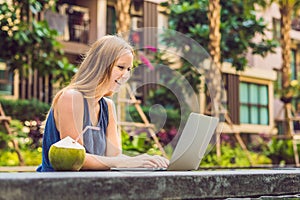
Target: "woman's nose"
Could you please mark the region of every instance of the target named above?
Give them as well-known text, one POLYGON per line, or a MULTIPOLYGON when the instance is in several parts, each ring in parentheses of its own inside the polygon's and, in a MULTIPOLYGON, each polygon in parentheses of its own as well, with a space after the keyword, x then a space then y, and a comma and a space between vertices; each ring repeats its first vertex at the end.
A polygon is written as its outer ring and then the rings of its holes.
POLYGON ((126 81, 130 78, 131 74, 130 71, 125 70, 127 71, 123 73, 121 77, 122 79, 122 80, 126 81))

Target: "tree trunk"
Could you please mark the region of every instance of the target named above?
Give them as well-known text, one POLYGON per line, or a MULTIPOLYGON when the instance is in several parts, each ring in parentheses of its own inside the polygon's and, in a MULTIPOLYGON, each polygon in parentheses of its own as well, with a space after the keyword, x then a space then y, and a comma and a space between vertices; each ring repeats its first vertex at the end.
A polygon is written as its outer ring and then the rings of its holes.
POLYGON ((131 21, 129 12, 130 8, 130 0, 118 0, 117 3, 116 7, 117 19, 116 25, 117 31, 117 33, 121 34, 127 39, 126 37, 130 34, 127 33, 129 33, 131 21))
POLYGON ((219 114, 219 110, 221 106, 221 70, 220 72, 221 66, 220 59, 221 55, 220 50, 220 42, 221 38, 220 27, 220 12, 221 8, 219 0, 210 0, 209 3, 209 11, 208 15, 209 21, 209 26, 210 30, 209 37, 210 42, 209 45, 209 52, 213 63, 208 75, 208 80, 210 84, 209 86, 212 91, 210 91, 210 94, 214 105, 211 105, 214 107, 213 111, 214 115, 218 116, 219 114))
POLYGON ((220 29, 220 12, 221 8, 220 4, 220 0, 210 0, 209 3, 209 11, 208 15, 210 32, 209 37, 210 40, 209 47, 210 54, 214 63, 218 66, 216 67, 220 67, 220 56, 221 58, 220 49, 220 42, 221 38, 220 29))
MULTIPOLYGON (((129 33, 130 29, 130 23, 131 21, 129 12, 130 8, 130 4, 131 0, 118 0, 116 6, 117 21, 116 24, 117 33, 121 35, 124 39, 128 40, 129 33)), ((121 102, 118 102, 120 111, 119 109, 119 116, 118 116, 120 121, 124 121, 126 120, 125 103, 121 102)), ((118 96, 120 98, 126 99, 126 90, 124 87, 119 91, 118 96)))
MULTIPOLYGON (((220 29, 220 22, 221 24, 220 18, 221 12, 220 14, 221 9, 220 0, 209 0, 209 10, 208 15, 210 32, 209 35, 209 52, 213 63, 211 68, 208 74, 208 79, 210 91, 209 90, 212 100, 212 114, 218 118, 220 114, 221 104, 221 65, 220 60, 221 56, 220 47, 221 36, 220 29)), ((217 156, 221 156, 220 143, 218 135, 216 135, 217 156)))
MULTIPOLYGON (((280 43, 281 41, 282 55, 282 69, 281 67, 282 73, 282 89, 284 90, 288 88, 290 83, 291 67, 291 39, 290 34, 291 28, 291 24, 292 6, 287 2, 289 1, 281 1, 280 7, 281 19, 281 38, 280 43)), ((289 110, 286 110, 292 108, 286 104, 291 104, 290 101, 283 101, 284 105, 285 112, 285 122, 284 124, 286 132, 287 135, 291 135, 291 131, 290 120, 288 116, 289 110)), ((281 99, 289 99, 290 97, 282 95, 281 99)))

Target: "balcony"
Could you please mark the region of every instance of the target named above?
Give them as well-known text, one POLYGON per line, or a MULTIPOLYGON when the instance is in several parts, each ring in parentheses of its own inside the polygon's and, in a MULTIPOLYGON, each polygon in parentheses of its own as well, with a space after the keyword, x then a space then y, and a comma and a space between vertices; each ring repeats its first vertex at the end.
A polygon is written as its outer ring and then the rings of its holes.
POLYGON ((45 19, 49 24, 50 27, 58 31, 60 35, 58 39, 62 44, 66 53, 75 54, 80 54, 84 53, 88 49, 89 35, 90 28, 89 26, 90 22, 89 9, 81 6, 66 4, 58 5, 58 12, 53 12, 50 10, 45 11, 44 15, 45 19))
POLYGON ((291 39, 292 39, 298 44, 300 44, 300 17, 297 17, 292 20, 292 25, 291 23, 292 28, 290 33, 291 39))
POLYGON ((292 29, 296 31, 300 31, 300 17, 296 17, 298 18, 294 18, 292 21, 292 29))

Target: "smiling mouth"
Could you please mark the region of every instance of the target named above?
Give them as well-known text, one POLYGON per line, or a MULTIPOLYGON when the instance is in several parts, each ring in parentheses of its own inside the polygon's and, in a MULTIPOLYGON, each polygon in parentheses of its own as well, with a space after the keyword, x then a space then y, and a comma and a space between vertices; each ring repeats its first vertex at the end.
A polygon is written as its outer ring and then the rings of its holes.
POLYGON ((121 83, 117 80, 114 81, 119 85, 121 85, 121 83))

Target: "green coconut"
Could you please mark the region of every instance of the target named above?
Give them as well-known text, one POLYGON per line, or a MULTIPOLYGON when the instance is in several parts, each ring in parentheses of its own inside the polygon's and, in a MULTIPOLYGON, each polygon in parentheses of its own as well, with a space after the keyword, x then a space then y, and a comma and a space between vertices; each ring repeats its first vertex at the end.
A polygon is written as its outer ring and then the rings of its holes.
POLYGON ((74 141, 71 137, 67 136, 61 140, 51 145, 49 152, 49 159, 52 166, 55 170, 60 171, 76 171, 80 170, 83 165, 85 158, 85 154, 86 152, 84 147, 80 144, 74 141))

